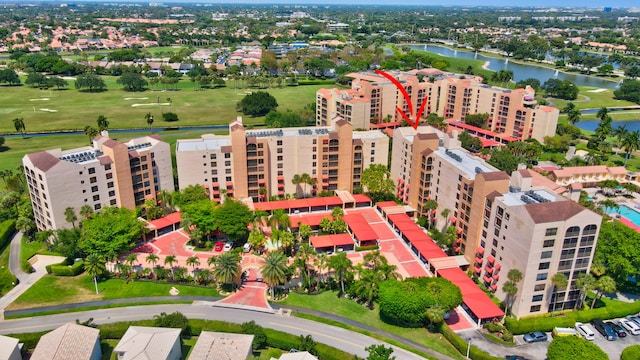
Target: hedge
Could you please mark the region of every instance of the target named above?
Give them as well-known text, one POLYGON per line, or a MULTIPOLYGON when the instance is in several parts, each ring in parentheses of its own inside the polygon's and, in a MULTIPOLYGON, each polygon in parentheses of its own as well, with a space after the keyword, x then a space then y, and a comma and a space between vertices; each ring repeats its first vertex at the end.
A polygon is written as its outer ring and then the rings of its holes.
POLYGON ((83 261, 79 261, 71 265, 55 265, 51 266, 51 271, 53 275, 58 276, 74 276, 78 275, 84 271, 84 265, 83 261))
POLYGON ((12 236, 16 230, 15 225, 17 220, 11 219, 3 221, 0 225, 0 250, 4 248, 9 242, 12 236))
POLYGON ((506 318, 505 323, 506 327, 514 334, 522 334, 534 331, 552 331, 554 327, 573 327, 576 322, 580 322, 587 323, 596 318, 599 318, 604 320, 623 317, 640 312, 640 302, 636 302, 630 303, 608 299, 603 297, 601 300, 606 306, 594 309, 574 311, 565 314, 552 316, 549 313, 542 316, 532 317, 528 317, 517 320, 513 318, 506 318))
POLYGON ((620 360, 635 360, 640 359, 640 345, 632 345, 624 349, 621 355, 620 360))
POLYGON ((377 245, 370 245, 366 246, 356 246, 355 250, 359 252, 360 251, 365 251, 378 250, 379 248, 379 246, 377 245))
MULTIPOLYGON (((466 355, 467 348, 468 346, 468 342, 450 329, 446 323, 442 323, 441 330, 440 330, 443 335, 461 354, 466 355)), ((471 359, 476 360, 501 360, 501 358, 493 356, 485 352, 473 345, 471 345, 469 354, 471 359)))
POLYGON ((54 264, 50 264, 45 266, 45 268, 48 274, 52 274, 52 267, 57 266, 64 266, 71 265, 71 262, 67 259, 66 259, 60 263, 54 264))

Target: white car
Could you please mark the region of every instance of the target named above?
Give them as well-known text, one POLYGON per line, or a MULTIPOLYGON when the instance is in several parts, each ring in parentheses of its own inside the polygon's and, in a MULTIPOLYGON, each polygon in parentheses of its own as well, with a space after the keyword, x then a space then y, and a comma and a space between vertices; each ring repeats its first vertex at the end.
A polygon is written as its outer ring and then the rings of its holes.
POLYGON ((225 243, 223 250, 225 252, 227 252, 231 250, 233 245, 231 242, 226 242, 228 243, 225 243))
POLYGON ((575 328, 576 330, 584 339, 592 341, 595 340, 595 333, 593 329, 587 324, 582 323, 580 322, 576 322, 575 324, 575 328))
POLYGON ((633 321, 626 319, 623 318, 618 321, 619 325, 629 332, 630 334, 635 335, 639 335, 640 333, 640 326, 633 321))

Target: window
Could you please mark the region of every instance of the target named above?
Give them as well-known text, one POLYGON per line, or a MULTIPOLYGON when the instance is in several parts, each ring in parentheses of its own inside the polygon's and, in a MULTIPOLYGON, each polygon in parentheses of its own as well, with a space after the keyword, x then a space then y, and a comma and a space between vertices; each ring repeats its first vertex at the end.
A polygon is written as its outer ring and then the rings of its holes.
POLYGON ((112 173, 107 173, 106 175, 106 179, 111 179, 113 177, 112 173))
POLYGON ((552 254, 552 251, 543 251, 541 254, 541 259, 546 259, 551 258, 552 254))
POLYGON ((536 286, 535 284, 534 291, 541 291, 545 290, 546 284, 537 284, 536 286))
POLYGON ((543 246, 544 248, 553 247, 554 245, 555 240, 546 240, 543 242, 543 246))
POLYGON ((108 188, 112 188, 114 187, 114 183, 112 182, 108 182, 107 185, 108 188))
POLYGON ((534 305, 536 306, 531 306, 530 311, 531 312, 539 312, 541 309, 541 305, 534 305))
POLYGON ((538 270, 544 270, 549 269, 550 265, 550 262, 543 262, 545 263, 540 263, 539 266, 538 270))
POLYGON ((231 155, 231 153, 225 153, 224 156, 225 159, 230 159, 231 155))
POLYGON ((106 164, 104 167, 104 169, 108 171, 109 170, 111 170, 111 164, 106 164))
POLYGON ((215 160, 216 158, 216 154, 211 154, 210 157, 210 159, 215 160))
POLYGON ((543 295, 534 295, 532 298, 532 302, 537 302, 542 301, 543 297, 543 295))
POLYGON ((225 166, 228 166, 226 167, 231 166, 231 162, 229 161, 225 161, 225 166))
POLYGON ((276 144, 277 146, 281 146, 283 145, 283 141, 281 140, 277 140, 276 144))
POLYGON ((98 201, 100 200, 100 196, 98 195, 94 195, 93 197, 93 201, 98 201))
POLYGON ((91 190, 93 191, 91 192, 97 192, 98 190, 98 186, 92 186, 91 190))
POLYGON ((108 196, 111 197, 115 196, 115 191, 111 190, 113 191, 109 191, 108 194, 108 196))
POLYGON ((110 199, 110 205, 113 206, 117 205, 117 203, 116 199, 112 199, 111 201, 110 199))
POLYGON ((95 183, 97 182, 97 178, 95 177, 91 177, 90 179, 90 183, 95 183))
POLYGON ((569 248, 576 247, 578 240, 578 238, 577 237, 573 237, 571 238, 566 238, 563 243, 563 248, 569 248))
POLYGON ((142 162, 146 162, 147 160, 147 156, 142 156, 141 159, 142 162))
POLYGON ((557 233, 557 228, 547 228, 545 232, 545 236, 555 236, 557 233))
POLYGON ((94 174, 95 172, 95 168, 91 167, 93 168, 89 168, 88 171, 89 174, 94 174))
POLYGON ((539 281, 546 280, 548 276, 548 273, 539 273, 538 275, 537 273, 536 280, 539 281))
POLYGON ((226 180, 227 182, 232 181, 232 179, 229 175, 227 178, 226 176, 226 180))
POLYGON ((101 209, 101 204, 95 204, 94 206, 94 210, 96 210, 96 211, 101 209))

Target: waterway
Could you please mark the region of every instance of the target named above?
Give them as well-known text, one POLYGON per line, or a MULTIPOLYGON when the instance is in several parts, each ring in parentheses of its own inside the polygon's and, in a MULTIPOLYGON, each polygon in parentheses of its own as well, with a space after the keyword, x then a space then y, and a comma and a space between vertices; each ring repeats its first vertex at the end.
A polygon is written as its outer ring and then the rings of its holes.
MULTIPOLYGON (((631 120, 629 121, 612 121, 612 125, 614 129, 620 126, 625 126, 628 131, 640 130, 640 120, 631 120)), ((574 125, 583 130, 595 131, 599 123, 599 120, 582 120, 574 125)), ((640 117, 640 114, 637 116, 640 117)))
POLYGON ((466 51, 460 51, 443 46, 428 44, 430 45, 411 45, 410 48, 417 50, 421 50, 449 57, 469 59, 474 59, 488 62, 488 69, 495 71, 506 69, 513 71, 515 82, 530 78, 534 78, 539 80, 541 84, 552 78, 556 78, 560 80, 569 80, 578 86, 588 86, 600 88, 614 89, 618 87, 618 82, 610 81, 594 77, 570 73, 566 73, 545 67, 526 64, 517 63, 504 59, 489 57, 478 53, 466 51))

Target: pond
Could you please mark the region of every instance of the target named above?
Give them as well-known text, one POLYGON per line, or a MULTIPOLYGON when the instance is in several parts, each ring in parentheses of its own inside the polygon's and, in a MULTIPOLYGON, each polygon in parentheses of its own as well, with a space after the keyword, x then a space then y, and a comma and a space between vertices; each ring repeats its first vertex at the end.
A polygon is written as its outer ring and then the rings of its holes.
POLYGON ((506 69, 513 71, 515 82, 530 78, 534 78, 539 80, 541 84, 552 78, 556 78, 560 80, 569 80, 578 86, 588 86, 602 88, 614 89, 618 87, 618 82, 610 81, 595 77, 569 73, 564 73, 553 69, 540 66, 510 62, 509 59, 501 59, 489 57, 469 51, 460 51, 443 46, 435 45, 413 45, 409 48, 416 50, 421 50, 437 54, 448 57, 471 59, 475 59, 489 62, 488 69, 495 71, 506 69))

